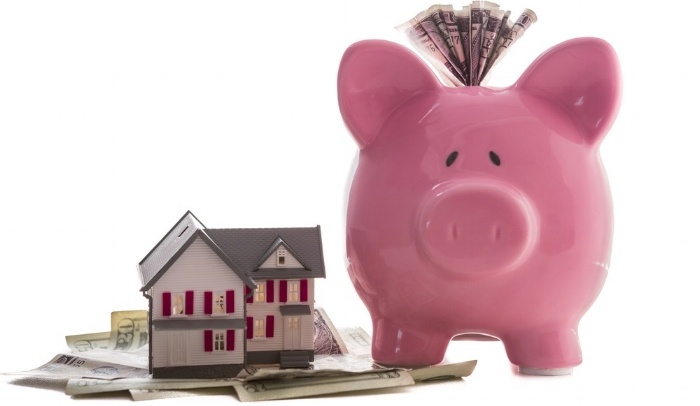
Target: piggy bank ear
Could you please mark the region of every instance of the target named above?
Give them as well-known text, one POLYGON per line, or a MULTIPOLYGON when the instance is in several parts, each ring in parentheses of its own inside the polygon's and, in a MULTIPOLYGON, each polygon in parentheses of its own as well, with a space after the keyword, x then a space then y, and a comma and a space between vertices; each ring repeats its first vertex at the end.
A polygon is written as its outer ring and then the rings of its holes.
POLYGON ((596 38, 580 38, 564 42, 547 51, 534 61, 517 82, 515 87, 545 98, 564 108, 580 126, 582 133, 592 145, 600 142, 612 124, 617 114, 621 95, 620 69, 615 52, 607 42, 596 38))
POLYGON ((406 48, 397 44, 381 40, 368 40, 353 44, 346 51, 341 61, 338 74, 338 101, 341 114, 348 128, 358 143, 361 149, 373 142, 384 122, 395 108, 412 96, 441 86, 432 72, 419 58, 406 48))

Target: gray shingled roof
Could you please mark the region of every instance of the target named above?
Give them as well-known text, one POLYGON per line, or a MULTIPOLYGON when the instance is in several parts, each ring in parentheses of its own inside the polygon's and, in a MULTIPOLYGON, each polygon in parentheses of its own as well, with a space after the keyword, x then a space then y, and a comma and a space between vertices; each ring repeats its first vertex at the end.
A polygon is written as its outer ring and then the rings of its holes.
POLYGON ((138 269, 142 280, 142 286, 146 286, 158 273, 180 250, 197 231, 206 227, 188 210, 148 254, 143 259, 138 265, 138 269))
POLYGON ((239 266, 242 271, 254 278, 287 277, 304 277, 308 278, 325 277, 325 268, 323 256, 320 226, 304 228, 252 228, 230 229, 206 229, 206 232, 228 257, 239 266), (279 244, 279 238, 306 268, 302 269, 286 269, 282 275, 278 270, 272 271, 257 268, 262 260, 279 244))
POLYGON ((320 226, 303 228, 266 228, 214 229, 206 228, 189 210, 168 232, 161 240, 144 258, 137 266, 142 280, 142 291, 152 286, 196 236, 200 236, 237 274, 241 272, 253 279, 266 278, 310 278, 325 277, 325 271, 320 226), (285 269, 284 271, 259 269, 260 264, 280 243, 284 244, 305 268, 301 269, 285 269))

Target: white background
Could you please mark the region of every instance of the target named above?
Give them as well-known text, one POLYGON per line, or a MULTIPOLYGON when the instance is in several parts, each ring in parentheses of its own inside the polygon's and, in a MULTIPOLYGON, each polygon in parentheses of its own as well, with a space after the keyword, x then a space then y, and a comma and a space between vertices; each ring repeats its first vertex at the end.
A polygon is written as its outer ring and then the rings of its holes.
MULTIPOLYGON (((336 72, 342 53, 353 42, 374 37, 409 44, 394 27, 432 4, 424 1, 267 1, 21 1, 0 3, 0 339, 0 372, 34 369, 65 349, 64 335, 107 330, 111 310, 146 308, 135 266, 184 212, 190 209, 209 227, 322 226, 328 279, 319 282, 317 300, 339 326, 371 326, 344 269, 343 206, 348 172, 357 148, 341 121, 336 102, 336 72)), ((698 188, 700 132, 697 127, 698 49, 696 30, 697 2, 662 7, 659 2, 579 2, 512 0, 500 4, 516 13, 526 6, 538 12, 539 20, 495 70, 489 86, 509 86, 536 56, 554 44, 580 35, 606 38, 618 52, 625 82, 621 111, 601 150, 613 192, 616 218, 612 265, 604 291, 579 326, 585 362, 569 377, 531 378, 515 375, 499 342, 455 342, 448 353, 452 361, 480 360, 474 374, 463 381, 404 389, 290 402, 295 403, 330 403, 433 401, 477 405, 509 400, 524 404, 589 404, 597 400, 628 404, 662 400, 664 404, 692 404, 699 400, 698 340, 700 220, 698 188)), ((42 398, 54 404, 77 402, 60 392, 12 385, 0 382, 0 404, 16 404, 25 399, 42 398)), ((90 399, 99 403, 129 402, 125 396, 90 399)), ((170 403, 201 404, 202 399, 180 398, 170 403)), ((237 401, 217 395, 205 401, 237 401)))

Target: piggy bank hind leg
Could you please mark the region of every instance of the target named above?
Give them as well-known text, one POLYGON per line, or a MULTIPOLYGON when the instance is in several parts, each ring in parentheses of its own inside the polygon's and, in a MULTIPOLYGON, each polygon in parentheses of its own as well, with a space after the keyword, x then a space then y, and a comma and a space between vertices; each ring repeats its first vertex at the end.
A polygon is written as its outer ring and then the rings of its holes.
POLYGON ((440 363, 443 359, 448 345, 452 336, 432 331, 427 328, 400 326, 387 318, 373 317, 372 352, 372 356, 375 361, 384 365, 408 367, 433 365, 440 363))
POLYGON ((520 374, 539 375, 565 375, 573 372, 573 367, 579 365, 582 360, 581 350, 576 327, 570 328, 545 328, 511 333, 501 338, 506 350, 509 360, 519 367, 520 374))

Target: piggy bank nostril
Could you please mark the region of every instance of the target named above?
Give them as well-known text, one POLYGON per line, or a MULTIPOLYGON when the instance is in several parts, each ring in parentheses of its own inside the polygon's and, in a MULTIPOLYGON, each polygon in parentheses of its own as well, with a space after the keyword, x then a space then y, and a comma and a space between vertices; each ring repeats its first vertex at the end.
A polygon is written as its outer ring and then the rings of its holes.
POLYGON ((455 224, 453 224, 451 228, 451 236, 453 241, 455 241, 459 240, 460 233, 459 232, 459 227, 455 224))
POLYGON ((498 225, 493 227, 493 231, 492 236, 493 241, 498 241, 501 239, 502 233, 502 228, 498 225))

